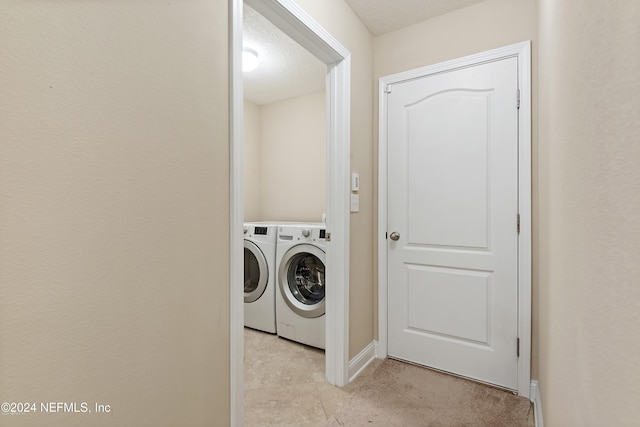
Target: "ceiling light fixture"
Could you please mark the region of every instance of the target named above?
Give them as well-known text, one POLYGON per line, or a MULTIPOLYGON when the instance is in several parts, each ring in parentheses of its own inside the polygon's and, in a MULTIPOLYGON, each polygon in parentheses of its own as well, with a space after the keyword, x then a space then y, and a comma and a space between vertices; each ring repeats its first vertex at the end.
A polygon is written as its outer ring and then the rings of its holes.
POLYGON ((256 51, 250 48, 244 48, 243 51, 242 62, 242 66, 243 72, 249 72, 255 70, 258 66, 259 62, 258 55, 256 51))

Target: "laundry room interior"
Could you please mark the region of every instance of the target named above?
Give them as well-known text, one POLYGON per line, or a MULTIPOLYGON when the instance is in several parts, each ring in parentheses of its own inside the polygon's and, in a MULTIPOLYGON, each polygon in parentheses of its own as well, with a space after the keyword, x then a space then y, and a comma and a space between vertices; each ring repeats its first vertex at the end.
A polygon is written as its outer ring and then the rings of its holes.
POLYGON ((253 50, 257 55, 257 65, 255 69, 243 73, 244 109, 244 221, 264 221, 321 222, 325 212, 326 200, 326 97, 325 85, 326 66, 250 6, 244 5, 243 42, 247 50, 253 50))
POLYGON ((290 266, 280 266, 289 247, 304 248, 305 233, 310 232, 308 239, 310 244, 324 236, 326 216, 327 138, 326 65, 289 37, 258 12, 245 3, 243 14, 243 65, 253 64, 243 71, 243 174, 245 243, 244 256, 245 318, 245 404, 248 424, 266 422, 256 414, 254 400, 265 395, 272 395, 283 385, 300 387, 300 392, 309 395, 318 395, 316 382, 325 383, 324 246, 309 246, 308 250, 288 258, 290 266), (284 289, 280 284, 280 275, 294 274, 296 281, 305 283, 295 290, 288 308, 284 289), (304 312, 315 305, 316 311, 308 318, 304 318, 304 312), (296 304, 302 307, 303 316, 296 315, 296 304), (257 259, 263 256, 265 260, 261 263, 257 259), (287 269, 293 273, 279 272, 287 269))

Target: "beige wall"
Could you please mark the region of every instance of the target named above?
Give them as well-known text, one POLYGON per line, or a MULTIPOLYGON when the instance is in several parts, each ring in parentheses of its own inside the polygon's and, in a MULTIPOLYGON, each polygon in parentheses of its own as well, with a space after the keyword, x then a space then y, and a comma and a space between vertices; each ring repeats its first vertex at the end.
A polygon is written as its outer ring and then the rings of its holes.
POLYGON ((351 359, 374 339, 373 330, 373 248, 375 244, 373 233, 375 226, 373 220, 373 196, 374 192, 373 161, 375 146, 372 133, 373 93, 372 69, 373 65, 372 36, 343 0, 296 0, 298 4, 344 46, 351 52, 351 170, 360 174, 361 185, 360 196, 360 212, 351 215, 350 286, 349 350, 351 359))
POLYGON ((0 417, 2 426, 23 425, 72 426, 198 426, 229 425, 229 181, 227 59, 227 1, 189 0, 170 2, 110 0, 88 2, 11 0, 0 3, 0 242, 0 402, 97 402, 111 405, 111 414, 36 414, 0 417))
MULTIPOLYGON (((537 208, 538 176, 536 171, 538 162, 537 133, 537 0, 488 0, 379 37, 374 38, 374 77, 376 81, 376 97, 378 79, 385 76, 508 45, 528 40, 532 40, 533 86, 533 136, 532 141, 533 183, 533 244, 534 248, 533 263, 533 303, 532 376, 537 378, 537 309, 538 309, 536 268, 537 264, 537 208)), ((376 104, 375 122, 377 128, 377 102, 376 104)))
POLYGON ((487 0, 483 2, 374 38, 374 75, 377 83, 377 78, 413 69, 523 41, 536 39, 537 29, 536 0, 487 0))
POLYGON ((326 95, 323 91, 267 105, 260 106, 260 156, 261 170, 259 181, 261 198, 260 207, 261 220, 319 222, 326 210, 326 95))
POLYGON ((261 181, 262 171, 262 165, 263 161, 261 143, 261 115, 260 106, 245 100, 244 105, 243 165, 244 214, 244 221, 258 221, 262 220, 262 210, 261 210, 263 198, 261 181))
POLYGON ((580 3, 564 0, 540 0, 540 279, 540 300, 539 379, 546 426, 637 426, 640 421, 640 371, 638 367, 640 311, 640 166, 640 117, 638 113, 640 102, 640 55, 640 3, 634 0, 610 2, 588 0, 580 3))

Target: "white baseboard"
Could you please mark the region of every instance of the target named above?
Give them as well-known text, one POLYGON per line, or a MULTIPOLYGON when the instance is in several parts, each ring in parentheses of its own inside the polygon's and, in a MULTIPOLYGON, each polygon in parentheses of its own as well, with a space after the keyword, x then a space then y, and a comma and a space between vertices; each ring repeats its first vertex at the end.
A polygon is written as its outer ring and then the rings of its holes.
POLYGON ((351 382, 359 375, 362 370, 366 368, 371 361, 375 359, 376 355, 376 343, 377 342, 373 341, 368 345, 357 355, 349 362, 349 382, 351 382))
POLYGON ((538 382, 532 379, 530 389, 530 399, 533 403, 535 427, 544 427, 542 411, 542 403, 540 391, 538 387, 538 382))

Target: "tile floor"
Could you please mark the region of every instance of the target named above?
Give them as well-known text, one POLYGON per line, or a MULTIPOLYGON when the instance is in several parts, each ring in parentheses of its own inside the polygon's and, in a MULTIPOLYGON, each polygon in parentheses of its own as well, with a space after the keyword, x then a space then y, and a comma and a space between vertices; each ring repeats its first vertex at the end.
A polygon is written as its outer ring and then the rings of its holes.
POLYGON ((324 351, 286 340, 267 333, 245 328, 245 426, 250 427, 265 427, 269 426, 286 427, 309 427, 324 426, 337 409, 368 377, 382 362, 376 359, 362 372, 354 382, 343 388, 338 388, 327 383, 324 379, 325 374, 324 351))

